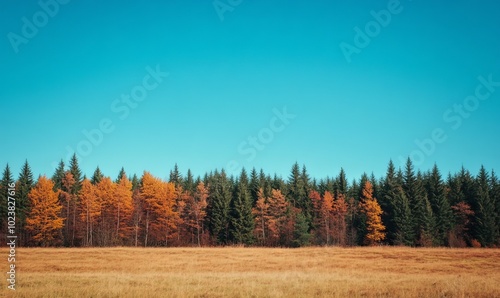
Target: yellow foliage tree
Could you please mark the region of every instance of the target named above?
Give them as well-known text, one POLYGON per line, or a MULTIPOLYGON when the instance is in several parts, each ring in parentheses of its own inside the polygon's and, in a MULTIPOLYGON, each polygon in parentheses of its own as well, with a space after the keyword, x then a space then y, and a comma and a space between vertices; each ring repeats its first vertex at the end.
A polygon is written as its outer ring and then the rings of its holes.
POLYGON ((133 212, 133 201, 132 184, 125 174, 124 174, 116 185, 114 192, 113 204, 112 209, 114 209, 114 213, 116 214, 116 226, 115 237, 122 240, 126 238, 131 231, 130 227, 127 225, 130 220, 133 212))
POLYGON ((27 226, 26 227, 33 235, 32 239, 40 245, 45 247, 53 244, 63 227, 63 219, 60 215, 62 207, 59 202, 57 193, 53 191, 54 185, 52 181, 44 176, 41 176, 38 181, 35 187, 30 191, 28 196, 30 200, 31 210, 27 219, 27 226))
POLYGON ((80 216, 81 220, 85 223, 86 228, 86 232, 84 240, 84 245, 88 246, 92 246, 93 242, 94 226, 96 225, 97 221, 101 214, 101 201, 97 195, 97 189, 88 179, 84 179, 82 183, 82 187, 80 193, 80 216))
POLYGON ((381 215, 383 213, 381 208, 377 201, 373 196, 373 191, 372 184, 367 180, 363 189, 360 204, 360 209, 366 216, 366 226, 367 232, 365 236, 365 244, 373 246, 377 244, 381 241, 385 239, 385 227, 382 222, 381 215))

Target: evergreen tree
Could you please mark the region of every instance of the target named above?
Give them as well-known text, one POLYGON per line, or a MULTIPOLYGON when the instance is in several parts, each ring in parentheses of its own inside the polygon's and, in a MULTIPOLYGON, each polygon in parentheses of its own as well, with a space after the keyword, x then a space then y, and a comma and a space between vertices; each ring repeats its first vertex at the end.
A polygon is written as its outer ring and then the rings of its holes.
POLYGON ((431 206, 434 215, 436 219, 435 235, 436 239, 436 244, 440 246, 449 244, 447 242, 448 235, 452 228, 453 218, 452 209, 446 196, 444 184, 437 166, 435 164, 430 175, 426 180, 426 184, 427 196, 431 206))
POLYGON ((476 180, 476 195, 477 203, 475 211, 474 209, 475 217, 475 224, 474 234, 476 238, 482 245, 487 247, 493 245, 497 239, 497 234, 498 230, 495 223, 496 217, 494 212, 495 208, 494 203, 491 199, 489 193, 489 179, 488 174, 483 166, 482 166, 476 180))
POLYGON ((336 197, 338 197, 339 194, 347 195, 348 187, 348 183, 347 179, 346 174, 343 168, 341 168, 340 172, 337 178, 336 179, 337 189, 336 193, 332 188, 332 190, 328 190, 332 193, 335 193, 336 197))
POLYGON ((120 170, 118 175, 115 181, 113 182, 117 184, 122 180, 122 179, 125 175, 126 178, 126 173, 124 169, 124 168, 123 166, 120 170))
POLYGON ((414 244, 420 243, 425 233, 424 229, 426 225, 426 209, 425 194, 422 185, 421 176, 420 172, 416 177, 414 170, 413 164, 410 158, 408 158, 403 178, 403 189, 407 198, 408 198, 411 211, 412 211, 413 223, 412 221, 414 236, 414 244))
POLYGON ((395 207, 397 198, 396 197, 396 189, 398 185, 396 183, 395 172, 395 168, 391 159, 387 169, 385 180, 381 189, 381 194, 379 198, 379 203, 383 211, 382 218, 382 222, 386 227, 387 235, 386 239, 389 244, 394 244, 397 232, 397 228, 395 224, 395 207))
POLYGON ((312 209, 311 201, 308 199, 309 178, 306 170, 304 166, 301 173, 298 163, 295 163, 292 168, 287 187, 288 189, 288 193, 287 197, 290 201, 293 207, 301 209, 309 224, 310 225, 312 221, 312 217, 311 213, 312 209))
POLYGON ((249 186, 251 199, 252 201, 252 206, 256 206, 255 205, 258 199, 259 191, 262 186, 257 172, 255 168, 253 168, 250 175, 250 184, 249 186))
MULTIPOLYGON (((91 182, 93 185, 97 185, 104 177, 104 176, 99 167, 98 165, 96 169, 94 172, 92 177, 91 178, 91 182)), ((120 173, 121 175, 121 172, 120 173)))
POLYGON ((141 182, 139 178, 138 178, 136 174, 134 174, 130 180, 131 180, 132 186, 132 190, 134 191, 139 190, 141 186, 141 182))
POLYGON ((34 185, 33 175, 30 167, 27 160, 26 160, 21 170, 17 183, 16 206, 16 216, 17 226, 20 230, 22 239, 20 241, 21 243, 26 244, 27 236, 25 232, 26 219, 29 212, 29 199, 28 195, 34 185))
POLYGON ((227 244, 229 239, 229 218, 231 195, 231 191, 229 182, 224 171, 220 174, 216 171, 212 178, 213 182, 209 182, 209 195, 207 211, 209 220, 209 227, 212 235, 217 244, 227 244))
POLYGON ((176 187, 179 185, 181 185, 182 179, 177 163, 175 163, 174 168, 174 169, 170 171, 169 180, 169 182, 174 183, 176 187))
POLYGON ((254 221, 252 213, 252 203, 248 192, 247 185, 248 181, 245 181, 246 171, 243 169, 240 179, 236 184, 231 202, 230 203, 230 224, 229 229, 230 239, 236 244, 252 244, 254 239, 253 240, 254 221))
POLYGON ((500 194, 500 184, 495 172, 493 171, 492 171, 490 179, 491 182, 490 187, 490 199, 491 199, 495 206, 495 215, 496 213, 495 223, 497 228, 497 232, 496 234, 497 238, 496 243, 500 244, 500 194))
POLYGON ((53 181, 54 185, 54 191, 56 191, 62 188, 62 181, 65 175, 65 164, 63 160, 62 159, 59 163, 51 180, 53 181))
POLYGON ((188 169, 186 178, 183 182, 183 188, 187 191, 191 193, 195 192, 197 184, 195 184, 193 175, 190 169, 188 169))
POLYGON ((311 233, 310 235, 309 228, 309 224, 308 224, 306 216, 301 212, 299 212, 296 216, 295 224, 294 229, 294 236, 293 245, 296 247, 302 247, 310 245, 311 233))
POLYGON ((70 161, 70 166, 69 170, 72 175, 75 182, 71 191, 72 195, 77 195, 81 188, 82 178, 82 173, 79 167, 78 160, 75 152, 70 161))

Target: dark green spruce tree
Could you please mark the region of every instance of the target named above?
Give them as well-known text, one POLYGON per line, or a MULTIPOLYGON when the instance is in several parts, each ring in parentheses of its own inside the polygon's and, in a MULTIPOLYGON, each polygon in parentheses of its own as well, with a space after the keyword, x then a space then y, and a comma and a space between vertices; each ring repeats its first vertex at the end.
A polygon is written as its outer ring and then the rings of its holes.
POLYGON ((70 173, 72 174, 75 181, 72 188, 71 193, 76 196, 79 192, 81 188, 82 178, 82 173, 79 166, 78 160, 76 154, 74 154, 71 159, 70 161, 69 168, 70 173))
POLYGON ((126 175, 126 173, 123 166, 120 170, 117 177, 114 182, 117 183, 119 183, 124 175, 125 177, 126 175))
POLYGON ((27 238, 28 234, 25 230, 26 224, 26 219, 29 213, 30 209, 30 201, 28 195, 34 185, 33 174, 27 160, 26 160, 21 170, 16 186, 17 190, 16 201, 16 215, 17 227, 20 231, 21 239, 18 241, 23 245, 27 245, 27 238))
POLYGON ((170 171, 169 180, 169 182, 174 183, 176 187, 182 184, 182 176, 180 173, 177 163, 174 165, 174 169, 170 171))
POLYGON ((426 202, 427 198, 422 184, 422 178, 420 172, 416 177, 412 161, 408 157, 403 178, 403 189, 407 198, 408 198, 413 219, 412 223, 414 236, 413 245, 423 245, 423 242, 428 242, 429 234, 433 232, 425 229, 430 225, 427 221, 428 217, 427 203, 426 202))
POLYGON ((495 206, 490 196, 489 185, 489 176, 483 165, 476 179, 476 197, 477 201, 475 213, 475 219, 474 234, 476 238, 481 244, 482 246, 489 247, 495 243, 497 239, 497 234, 498 230, 496 224, 495 206))
POLYGON ((495 212, 496 216, 495 218, 495 222, 497 229, 496 235, 497 239, 496 238, 496 243, 500 245, 500 184, 495 172, 493 171, 492 171, 490 179, 491 183, 490 188, 490 199, 494 202, 495 208, 495 212))
POLYGON ((219 174, 216 170, 212 178, 208 178, 209 182, 209 194, 207 210, 207 217, 209 221, 208 223, 212 237, 217 244, 228 244, 229 240, 229 217, 231 197, 231 185, 224 171, 219 174))
POLYGON ((104 176, 99 167, 98 165, 92 176, 90 180, 93 185, 97 185, 104 177, 104 176))
POLYGON ((432 210, 436 220, 435 225, 435 233, 434 233, 436 242, 435 244, 439 246, 448 245, 448 237, 453 225, 453 213, 445 192, 445 186, 438 168, 435 164, 431 173, 427 178, 425 184, 428 199, 431 205, 432 210))
POLYGON ((229 231, 230 241, 236 244, 242 244, 249 245, 254 242, 253 232, 254 228, 254 221, 252 211, 252 203, 248 189, 248 179, 244 168, 239 179, 235 184, 232 199, 230 203, 230 214, 229 231))
POLYGON ((62 187, 62 183, 65 173, 65 164, 63 160, 61 160, 58 165, 58 166, 55 171, 55 172, 52 177, 52 180, 54 184, 54 186, 53 190, 56 191, 61 189, 62 187))

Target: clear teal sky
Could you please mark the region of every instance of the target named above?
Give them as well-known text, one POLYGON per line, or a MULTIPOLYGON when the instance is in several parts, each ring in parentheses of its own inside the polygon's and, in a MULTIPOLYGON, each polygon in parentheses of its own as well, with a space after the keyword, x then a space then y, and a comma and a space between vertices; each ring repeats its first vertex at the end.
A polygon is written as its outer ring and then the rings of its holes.
POLYGON ((311 175, 319 178, 336 175, 343 166, 350 179, 357 178, 365 171, 383 175, 390 158, 399 166, 399 158, 412 154, 419 168, 426 171, 436 162, 444 173, 457 171, 462 165, 476 173, 481 164, 500 171, 500 120, 500 87, 481 83, 478 77, 500 82, 500 5, 495 1, 408 1, 344 1, 291 1, 245 0, 235 7, 225 6, 239 1, 220 0, 218 12, 212 1, 104 1, 71 1, 65 5, 48 5, 51 16, 35 1, 4 0, 0 5, 0 109, 2 113, 0 167, 8 162, 16 174, 27 157, 35 174, 52 175, 55 162, 68 156, 68 146, 79 153, 83 171, 90 176, 98 164, 106 175, 115 176, 123 165, 129 174, 148 170, 161 177, 166 177, 176 161, 184 174, 190 167, 196 175, 233 163, 250 168, 255 167, 287 177, 292 163, 306 164, 311 175), (102 141, 92 145, 82 131, 97 129, 104 118, 111 121, 112 132, 103 134, 102 141), (122 94, 139 93, 144 80, 150 90, 142 102, 121 103, 122 94), (428 141, 426 150, 419 149, 414 140, 430 139, 437 128, 437 135, 434 151, 428 141), (158 84, 148 73, 157 67, 168 75, 158 84), (283 123, 274 114, 285 109, 296 117, 283 123), (361 46, 347 60, 341 45, 357 46, 361 46), (387 10, 391 20, 382 12, 379 25, 372 13, 387 10), (454 110, 454 106, 465 102, 470 112, 454 110), (361 38, 355 27, 370 35, 361 38), (482 100, 473 99, 477 88, 482 100), (258 143, 250 143, 249 136, 255 136, 258 143))

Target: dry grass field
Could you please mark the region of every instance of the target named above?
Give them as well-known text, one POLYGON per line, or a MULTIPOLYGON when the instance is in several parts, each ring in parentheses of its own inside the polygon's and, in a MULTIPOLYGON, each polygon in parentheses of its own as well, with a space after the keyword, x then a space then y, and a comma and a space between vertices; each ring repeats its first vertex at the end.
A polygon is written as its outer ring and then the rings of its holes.
MULTIPOLYGON (((80 248, 68 249, 42 248, 17 249, 17 288, 15 292, 6 289, 6 273, 1 279, 0 297, 226 297, 500 297, 500 249, 421 249, 384 247, 366 248, 313 248, 291 249, 249 248, 80 248)), ((6 257, 2 258, 2 272, 7 272, 6 257)), ((0 249, 0 255, 7 256, 7 249, 0 249)))

